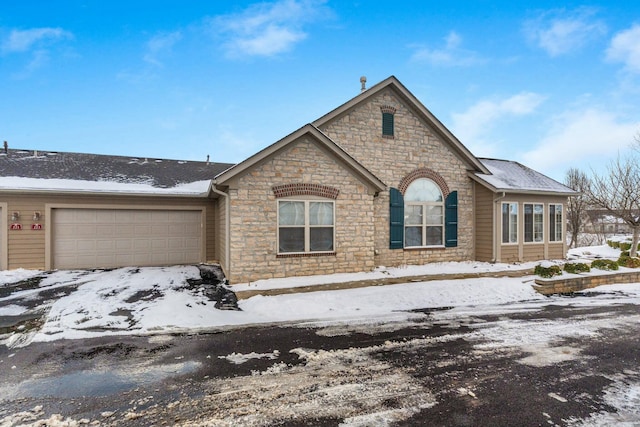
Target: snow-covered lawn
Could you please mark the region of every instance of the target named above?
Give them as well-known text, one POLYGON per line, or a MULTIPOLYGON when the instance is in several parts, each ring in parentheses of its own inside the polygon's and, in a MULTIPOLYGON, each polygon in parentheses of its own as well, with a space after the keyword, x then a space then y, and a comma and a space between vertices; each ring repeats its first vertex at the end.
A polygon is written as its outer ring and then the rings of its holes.
MULTIPOLYGON (((456 339, 460 325, 473 326, 465 336, 479 353, 510 351, 519 355, 518 363, 539 368, 567 361, 588 359, 576 338, 600 336, 602 330, 632 328, 640 322, 640 315, 633 314, 614 319, 595 316, 575 316, 566 320, 516 320, 506 315, 484 324, 477 316, 541 310, 550 305, 595 306, 616 303, 640 304, 640 283, 603 286, 584 292, 590 296, 574 298, 540 295, 531 287, 535 276, 438 280, 412 282, 413 277, 451 273, 481 273, 532 268, 536 263, 517 265, 466 262, 395 268, 378 268, 371 272, 268 280, 232 286, 235 291, 307 286, 405 276, 408 282, 395 285, 253 297, 239 301, 240 311, 218 311, 200 287, 189 285, 189 279, 199 279, 199 269, 195 266, 124 268, 107 271, 58 271, 49 273, 21 270, 0 272, 0 317, 20 316, 41 319, 35 326, 0 335, 0 343, 13 348, 25 346, 32 342, 127 334, 159 334, 202 331, 256 324, 281 323, 315 327, 318 335, 329 336, 390 331, 411 325, 413 319, 427 316, 453 332, 437 339, 456 339), (2 293, 9 284, 27 280, 19 291, 2 293)), ((252 359, 274 360, 272 366, 249 377, 230 378, 216 384, 224 393, 241 390, 249 394, 243 401, 278 402, 278 408, 270 408, 286 419, 292 411, 306 416, 317 414, 320 408, 332 408, 328 415, 344 417, 343 425, 380 425, 402 419, 437 403, 435 397, 402 369, 397 370, 369 356, 373 352, 399 346, 422 348, 429 337, 406 341, 388 341, 379 346, 327 351, 302 349, 292 351, 307 362, 302 366, 288 366, 280 360, 279 349, 264 353, 230 354, 218 357, 236 365, 252 359), (304 403, 297 396, 317 382, 320 372, 332 391, 322 402, 304 403), (377 399, 390 389, 405 397, 398 402, 398 409, 382 413, 377 399), (370 405, 365 416, 351 416, 348 403, 352 394, 361 397, 370 405), (255 381, 286 372, 277 377, 278 387, 257 387, 255 381), (271 393, 282 395, 282 388, 296 400, 283 405, 271 393)), ((590 418, 565 420, 572 426, 629 425, 638 419, 638 384, 633 375, 622 372, 605 391, 605 400, 616 412, 594 412, 590 418)), ((571 259, 587 261, 597 257, 617 259, 620 251, 601 246, 571 250, 571 259)), ((45 414, 34 410, 18 420, 44 419, 45 414)), ((549 392, 549 397, 566 403, 566 396, 549 392)), ((460 392, 475 396, 473 391, 461 388, 460 392)), ((158 335, 149 339, 171 338, 158 335)))
MULTIPOLYGON (((469 311, 480 313, 533 309, 550 302, 563 303, 564 299, 542 296, 532 289, 533 276, 513 278, 482 278, 412 282, 410 277, 448 273, 494 272, 532 268, 536 263, 518 265, 464 262, 460 263, 442 263, 394 268, 380 267, 371 272, 277 279, 234 285, 232 290, 263 289, 304 286, 390 277, 407 277, 407 284, 270 296, 255 296, 239 302, 241 311, 221 311, 196 287, 189 287, 187 280, 199 278, 199 270, 194 266, 123 268, 107 271, 57 271, 45 274, 37 287, 22 290, 0 298, 0 316, 25 316, 43 314, 41 326, 30 331, 14 332, 0 336, 0 343, 10 346, 24 346, 30 342, 80 338, 119 334, 148 334, 192 331, 276 322, 371 321, 379 322, 386 318, 403 319, 421 315, 410 310, 448 308, 454 313, 469 311), (45 299, 40 294, 44 289, 48 294, 45 299)), ((616 258, 619 252, 606 246, 571 250, 573 258, 579 259, 597 256, 616 258)), ((0 286, 39 276, 43 272, 26 270, 0 271, 0 286)), ((607 286, 608 290, 623 289, 628 298, 636 299, 640 294, 640 284, 607 286)))

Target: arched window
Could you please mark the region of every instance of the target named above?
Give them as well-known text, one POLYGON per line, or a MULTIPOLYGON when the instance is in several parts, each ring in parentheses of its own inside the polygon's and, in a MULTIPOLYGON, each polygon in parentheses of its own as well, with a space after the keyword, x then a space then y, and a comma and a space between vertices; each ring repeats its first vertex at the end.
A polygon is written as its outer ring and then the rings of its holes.
POLYGON ((444 201, 442 192, 439 186, 433 180, 426 178, 420 178, 413 181, 408 187, 404 195, 404 202, 405 206, 404 213, 404 224, 405 228, 404 247, 444 246, 444 201))

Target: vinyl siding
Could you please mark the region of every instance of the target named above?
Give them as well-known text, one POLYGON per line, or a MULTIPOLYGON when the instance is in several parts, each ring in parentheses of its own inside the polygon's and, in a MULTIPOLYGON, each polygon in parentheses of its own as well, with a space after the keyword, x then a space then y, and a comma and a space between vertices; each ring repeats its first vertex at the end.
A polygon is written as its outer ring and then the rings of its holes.
POLYGON ((491 262, 495 259, 494 250, 494 235, 493 229, 494 227, 493 215, 494 211, 493 193, 479 184, 475 184, 475 225, 476 259, 479 261, 491 262))
POLYGON ((51 232, 47 215, 47 206, 84 207, 138 208, 159 209, 205 209, 206 213, 205 228, 205 259, 214 259, 217 250, 215 237, 216 207, 214 201, 208 200, 185 198, 164 198, 149 196, 136 196, 132 197, 120 196, 105 196, 63 195, 56 194, 44 195, 6 194, 0 194, 0 203, 6 203, 7 209, 2 210, 3 218, 10 224, 11 212, 19 211, 23 230, 6 230, 7 235, 8 268, 45 269, 47 255, 46 241, 51 232), (30 225, 34 223, 32 216, 35 211, 40 212, 41 216, 39 223, 43 225, 43 230, 32 230, 30 225))

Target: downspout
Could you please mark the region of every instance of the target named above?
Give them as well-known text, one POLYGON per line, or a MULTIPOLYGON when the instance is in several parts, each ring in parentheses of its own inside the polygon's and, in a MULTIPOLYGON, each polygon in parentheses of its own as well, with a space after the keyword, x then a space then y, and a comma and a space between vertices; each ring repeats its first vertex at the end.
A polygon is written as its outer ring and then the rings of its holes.
MULTIPOLYGON (((493 263, 497 262, 497 255, 499 247, 499 244, 501 233, 498 233, 500 213, 494 217, 494 218, 493 249, 493 263)), ((496 211, 495 206, 502 200, 506 197, 506 192, 503 191, 502 194, 493 199, 494 205, 494 216, 496 211)))
POLYGON ((228 194, 216 188, 215 180, 212 180, 210 188, 215 194, 222 196, 225 200, 225 262, 223 266, 223 270, 226 274, 230 274, 230 200, 228 194))

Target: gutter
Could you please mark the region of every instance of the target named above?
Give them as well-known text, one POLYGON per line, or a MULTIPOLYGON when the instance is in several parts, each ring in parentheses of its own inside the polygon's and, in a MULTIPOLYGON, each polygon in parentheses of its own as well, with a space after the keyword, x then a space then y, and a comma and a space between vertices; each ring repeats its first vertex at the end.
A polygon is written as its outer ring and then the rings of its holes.
POLYGON ((198 193, 188 193, 150 192, 138 192, 116 191, 100 191, 59 189, 54 188, 48 189, 16 189, 0 188, 0 193, 11 194, 51 195, 52 193, 66 195, 102 196, 147 197, 158 197, 167 198, 171 197, 184 198, 207 198, 209 193, 208 192, 198 193))
POLYGON ((228 194, 216 188, 216 181, 215 179, 211 181, 210 190, 217 194, 221 196, 225 199, 225 261, 223 266, 222 266, 226 276, 230 271, 231 262, 230 257, 230 199, 228 194))

